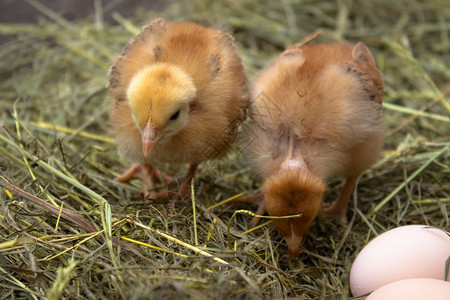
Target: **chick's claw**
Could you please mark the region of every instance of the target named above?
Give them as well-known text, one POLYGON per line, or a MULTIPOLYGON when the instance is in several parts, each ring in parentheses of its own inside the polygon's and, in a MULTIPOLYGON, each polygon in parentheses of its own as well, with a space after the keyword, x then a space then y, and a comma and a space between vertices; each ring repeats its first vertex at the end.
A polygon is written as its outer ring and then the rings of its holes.
POLYGON ((189 194, 189 186, 184 184, 182 184, 179 189, 168 190, 150 194, 149 195, 148 191, 146 195, 144 195, 146 199, 155 201, 171 199, 175 199, 184 198, 188 196, 189 194))
POLYGON ((348 223, 347 217, 346 214, 346 210, 342 210, 337 208, 335 204, 337 203, 325 203, 323 204, 322 205, 322 213, 326 215, 339 217, 338 218, 340 223, 343 224, 343 225, 348 223))
POLYGON ((115 181, 125 183, 129 181, 134 178, 140 179, 146 187, 148 189, 154 189, 154 183, 153 179, 156 179, 162 182, 172 183, 177 181, 171 177, 167 175, 162 173, 159 169, 155 167, 151 164, 134 164, 126 171, 121 175, 116 178, 115 177, 115 181))
POLYGON ((193 163, 189 168, 183 182, 178 189, 172 190, 162 191, 151 195, 146 197, 147 199, 154 200, 172 199, 179 198, 183 198, 189 195, 191 183, 197 169, 198 165, 199 164, 193 163))
POLYGON ((176 191, 166 190, 168 191, 163 191, 152 194, 149 194, 149 195, 145 197, 147 200, 157 201, 170 199, 179 198, 181 195, 176 191))

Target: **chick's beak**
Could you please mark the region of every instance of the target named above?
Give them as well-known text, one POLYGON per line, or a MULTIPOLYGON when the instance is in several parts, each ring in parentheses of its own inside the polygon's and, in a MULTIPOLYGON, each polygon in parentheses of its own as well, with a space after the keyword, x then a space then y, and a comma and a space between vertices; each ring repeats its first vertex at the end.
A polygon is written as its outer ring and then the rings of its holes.
POLYGON ((150 153, 158 141, 162 138, 163 134, 163 133, 159 132, 157 128, 155 127, 154 126, 152 122, 150 120, 144 128, 142 132, 142 144, 144 156, 147 157, 150 153))
POLYGON ((289 236, 285 236, 286 242, 291 256, 295 258, 299 253, 299 248, 302 241, 303 236, 295 235, 297 234, 293 233, 289 236))

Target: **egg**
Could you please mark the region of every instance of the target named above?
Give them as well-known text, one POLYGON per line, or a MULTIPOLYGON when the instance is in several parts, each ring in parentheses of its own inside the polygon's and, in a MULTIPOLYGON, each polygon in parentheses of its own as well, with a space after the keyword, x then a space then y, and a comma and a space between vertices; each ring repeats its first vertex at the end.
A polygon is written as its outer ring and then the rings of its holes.
POLYGON ((390 283, 379 288, 367 297, 366 300, 384 300, 388 299, 405 300, 421 300, 425 299, 440 300, 446 300, 450 299, 450 282, 440 280, 425 278, 414 278, 412 279, 406 279, 390 283))
POLYGON ((441 280, 445 280, 446 276, 445 271, 446 261, 449 257, 450 253, 450 234, 444 230, 433 227, 421 225, 409 225, 390 230, 380 235, 367 244, 355 259, 350 272, 350 288, 353 296, 360 296, 371 292, 389 283, 405 279, 416 278, 425 278, 441 280))

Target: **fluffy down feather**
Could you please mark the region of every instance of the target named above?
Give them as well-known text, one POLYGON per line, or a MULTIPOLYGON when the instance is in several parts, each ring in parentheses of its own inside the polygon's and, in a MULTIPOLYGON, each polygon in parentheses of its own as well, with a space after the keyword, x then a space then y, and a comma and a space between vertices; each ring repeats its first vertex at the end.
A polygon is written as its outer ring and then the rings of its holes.
POLYGON ((374 59, 368 48, 361 42, 353 46, 346 43, 319 44, 311 45, 309 41, 288 47, 281 55, 273 60, 259 75, 255 81, 251 92, 250 121, 241 140, 251 166, 263 179, 263 193, 260 199, 251 196, 251 201, 241 200, 245 202, 255 202, 264 207, 259 212, 267 211, 269 215, 279 216, 302 214, 301 218, 279 219, 273 221, 286 239, 291 255, 296 256, 303 236, 318 213, 325 188, 326 179, 338 175, 346 176, 347 180, 339 197, 333 205, 323 208, 326 213, 339 215, 342 221, 346 221, 346 211, 351 192, 359 175, 374 163, 382 147, 383 129, 381 111, 384 88, 382 77, 376 68, 374 59))
MULTIPOLYGON (((130 41, 123 53, 116 61, 110 69, 109 91, 114 101, 110 116, 116 135, 118 149, 127 159, 139 164, 117 179, 124 182, 135 176, 145 177, 159 174, 151 164, 155 161, 174 163, 191 163, 190 171, 179 192, 184 194, 198 164, 202 161, 221 158, 229 149, 236 136, 236 127, 245 117, 245 110, 248 105, 248 97, 247 82, 235 44, 230 35, 189 22, 179 23, 168 23, 161 19, 155 19, 142 28, 142 32, 130 41), (149 172, 143 172, 142 168, 147 168, 149 172)), ((143 181, 151 188, 153 182, 147 178, 143 181)))

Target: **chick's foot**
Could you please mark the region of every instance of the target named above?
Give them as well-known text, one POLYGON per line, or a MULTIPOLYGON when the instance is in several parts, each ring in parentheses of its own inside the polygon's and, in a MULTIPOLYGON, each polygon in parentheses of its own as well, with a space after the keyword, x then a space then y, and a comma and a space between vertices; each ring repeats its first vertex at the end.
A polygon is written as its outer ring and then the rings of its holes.
POLYGON ((116 181, 124 183, 129 181, 134 178, 139 178, 143 183, 147 189, 154 189, 154 178, 161 182, 170 183, 176 182, 176 180, 169 176, 163 173, 157 168, 151 164, 133 164, 128 170, 114 180, 116 181))
POLYGON ((189 195, 191 183, 196 171, 198 164, 192 164, 189 168, 183 182, 178 189, 172 190, 163 191, 149 195, 147 198, 151 200, 160 200, 178 198, 183 198, 188 196, 189 195))
MULTIPOLYGON (((255 214, 258 215, 263 215, 267 212, 265 207, 263 194, 258 194, 256 195, 252 195, 240 197, 232 201, 233 202, 248 203, 252 205, 257 206, 258 208, 255 214)), ((250 223, 251 226, 254 227, 259 224, 260 218, 258 217, 253 217, 253 218, 250 223)))
POLYGON ((340 223, 342 224, 346 224, 348 223, 346 214, 346 210, 347 209, 343 210, 335 206, 336 202, 332 202, 334 203, 326 203, 322 204, 322 213, 326 215, 337 217, 340 223))

